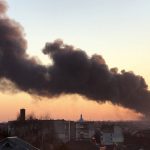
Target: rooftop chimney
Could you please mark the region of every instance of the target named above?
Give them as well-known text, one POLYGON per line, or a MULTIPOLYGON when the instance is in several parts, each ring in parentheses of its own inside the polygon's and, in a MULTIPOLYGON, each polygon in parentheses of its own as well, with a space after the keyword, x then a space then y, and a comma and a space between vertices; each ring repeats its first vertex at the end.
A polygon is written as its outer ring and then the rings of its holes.
POLYGON ((25 109, 20 109, 20 121, 25 121, 25 109))

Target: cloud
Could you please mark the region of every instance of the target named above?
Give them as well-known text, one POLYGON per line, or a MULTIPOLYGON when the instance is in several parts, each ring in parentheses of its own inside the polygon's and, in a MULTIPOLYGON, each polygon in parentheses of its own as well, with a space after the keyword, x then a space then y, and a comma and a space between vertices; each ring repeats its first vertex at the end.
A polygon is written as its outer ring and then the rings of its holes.
MULTIPOLYGON (((95 101, 99 102, 103 102, 110 101, 114 104, 121 105, 124 107, 132 109, 145 114, 149 114, 150 102, 150 92, 146 83, 142 76, 136 75, 132 72, 123 71, 119 73, 117 68, 109 69, 105 61, 101 55, 94 55, 90 57, 83 50, 74 48, 72 45, 63 44, 65 43, 61 40, 55 40, 54 42, 46 43, 43 49, 43 53, 49 56, 53 63, 52 65, 48 66, 39 63, 34 57, 30 57, 26 52, 27 47, 27 43, 24 37, 23 29, 20 24, 11 19, 5 15, 6 9, 6 4, 2 1, 0 1, 0 76, 1 80, 4 78, 11 81, 15 86, 17 88, 28 93, 37 95, 50 97, 54 96, 58 96, 62 94, 79 94, 95 101)), ((1 85, 5 82, 0 82, 1 85)))

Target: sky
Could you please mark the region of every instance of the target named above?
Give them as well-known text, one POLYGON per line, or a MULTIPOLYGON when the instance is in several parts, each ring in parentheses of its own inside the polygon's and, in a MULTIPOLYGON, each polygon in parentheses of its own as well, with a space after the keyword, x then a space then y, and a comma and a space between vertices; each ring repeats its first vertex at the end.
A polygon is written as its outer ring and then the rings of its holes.
MULTIPOLYGON (((145 79, 148 85, 150 84, 150 68, 149 70, 150 62, 149 58, 150 54, 150 47, 149 43, 150 39, 150 0, 91 0, 60 0, 20 0, 7 0, 8 6, 9 6, 7 15, 18 22, 23 26, 28 45, 27 53, 32 56, 37 56, 43 64, 50 64, 51 62, 48 57, 43 55, 41 51, 46 42, 51 42, 58 38, 62 39, 65 43, 73 45, 86 51, 89 56, 96 53, 102 55, 109 67, 109 68, 116 67, 120 70, 124 69, 128 71, 132 71, 136 74, 142 75, 145 79)), ((141 115, 130 110, 122 108, 121 106, 115 106, 109 103, 103 104, 92 102, 78 95, 67 95, 56 98, 49 99, 47 98, 40 98, 34 97, 22 92, 13 94, 6 92, 0 94, 0 108, 1 112, 0 116, 0 120, 3 121, 14 119, 20 108, 25 107, 28 113, 33 112, 40 116, 45 113, 49 113, 52 118, 61 118, 74 120, 78 119, 80 114, 83 113, 83 117, 88 120, 127 120, 139 118, 141 115), (8 105, 9 111, 5 110, 8 105)))

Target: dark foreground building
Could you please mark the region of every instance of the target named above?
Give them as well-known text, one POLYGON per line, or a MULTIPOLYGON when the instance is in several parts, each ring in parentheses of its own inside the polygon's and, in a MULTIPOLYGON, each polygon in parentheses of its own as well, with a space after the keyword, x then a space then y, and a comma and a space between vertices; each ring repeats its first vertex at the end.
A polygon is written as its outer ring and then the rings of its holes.
POLYGON ((39 149, 34 147, 28 143, 17 137, 8 137, 6 138, 1 141, 0 142, 0 150, 39 150, 39 149))
POLYGON ((81 140, 82 141, 73 141, 66 144, 67 146, 67 150, 99 150, 99 146, 98 148, 96 145, 89 141, 85 141, 81 140))

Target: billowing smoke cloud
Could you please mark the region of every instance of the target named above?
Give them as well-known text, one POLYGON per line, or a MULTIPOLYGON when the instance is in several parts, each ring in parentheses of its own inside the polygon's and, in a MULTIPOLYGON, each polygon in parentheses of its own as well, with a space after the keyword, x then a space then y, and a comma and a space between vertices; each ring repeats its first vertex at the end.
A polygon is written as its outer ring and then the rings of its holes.
MULTIPOLYGON (((43 53, 49 56, 53 63, 51 66, 45 66, 36 61, 36 59, 27 55, 26 51, 27 45, 22 28, 19 24, 9 18, 5 14, 6 8, 5 3, 0 2, 0 75, 1 81, 4 77, 9 80, 15 84, 17 88, 26 92, 37 95, 50 97, 53 96, 58 96, 61 94, 66 94, 77 93, 87 97, 88 98, 100 102, 110 101, 114 104, 121 105, 125 107, 130 108, 142 113, 147 114, 149 113, 150 103, 150 93, 143 77, 136 75, 132 72, 123 71, 119 74, 116 68, 109 69, 102 56, 98 55, 94 55, 90 57, 81 49, 76 49, 72 46, 64 44, 62 40, 57 40, 52 43, 46 43, 46 44, 43 50, 43 53)), ((0 82, 1 84, 4 82, 0 82)))
POLYGON ((0 12, 1 14, 6 12, 7 8, 7 5, 5 1, 1 0, 0 1, 0 12))

